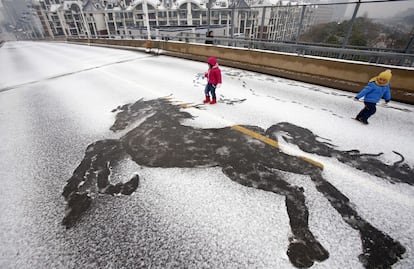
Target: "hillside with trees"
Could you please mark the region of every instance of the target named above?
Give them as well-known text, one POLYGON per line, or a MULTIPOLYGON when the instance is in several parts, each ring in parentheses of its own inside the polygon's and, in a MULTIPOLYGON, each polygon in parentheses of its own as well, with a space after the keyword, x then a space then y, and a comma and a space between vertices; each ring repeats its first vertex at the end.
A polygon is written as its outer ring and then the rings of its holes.
MULTIPOLYGON (((410 15, 402 17, 398 17, 398 19, 375 21, 373 19, 365 17, 359 17, 355 19, 350 37, 347 46, 384 48, 393 49, 405 49, 413 33, 414 15, 410 15)), ((348 29, 350 21, 347 20, 339 23, 334 22, 319 24, 312 27, 306 32, 301 35, 300 41, 304 42, 324 44, 335 45, 342 45, 348 29)))

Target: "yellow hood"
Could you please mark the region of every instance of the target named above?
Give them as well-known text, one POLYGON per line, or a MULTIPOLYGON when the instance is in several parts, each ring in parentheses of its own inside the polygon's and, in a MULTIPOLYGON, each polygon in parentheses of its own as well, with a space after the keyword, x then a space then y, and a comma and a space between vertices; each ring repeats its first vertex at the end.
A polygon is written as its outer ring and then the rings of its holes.
POLYGON ((381 86, 385 86, 385 85, 389 84, 392 77, 392 74, 390 69, 387 69, 379 74, 379 75, 372 78, 368 81, 370 82, 374 81, 377 85, 381 86), (386 80, 386 83, 381 83, 378 81, 380 77, 381 78, 385 80, 386 80))

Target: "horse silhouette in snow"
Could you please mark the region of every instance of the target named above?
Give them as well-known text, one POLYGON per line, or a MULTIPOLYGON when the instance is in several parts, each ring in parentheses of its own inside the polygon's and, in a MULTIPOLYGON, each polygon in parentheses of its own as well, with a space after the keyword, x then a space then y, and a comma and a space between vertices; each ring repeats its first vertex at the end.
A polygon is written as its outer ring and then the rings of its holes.
MULTIPOLYGON (((289 183, 280 171, 284 171, 308 176, 315 184, 317 190, 324 195, 348 225, 359 232, 363 251, 359 256, 361 263, 367 268, 389 268, 400 259, 405 250, 401 244, 363 219, 351 205, 349 199, 322 177, 322 169, 299 157, 286 154, 271 146, 255 139, 230 127, 215 129, 203 129, 181 125, 180 120, 192 118, 191 114, 185 112, 165 99, 143 100, 117 108, 114 112, 118 112, 111 131, 124 133, 119 139, 101 140, 91 144, 87 148, 83 159, 64 188, 63 195, 66 201, 66 211, 62 224, 69 228, 76 224, 81 215, 92 205, 95 195, 104 194, 116 195, 121 194, 128 195, 133 193, 139 185, 139 175, 133 175, 127 182, 112 183, 110 179, 112 169, 122 160, 129 158, 141 166, 152 167, 221 167, 224 174, 232 180, 245 186, 272 192, 284 196, 292 234, 287 251, 287 255, 294 266, 301 268, 311 267, 315 261, 321 262, 329 258, 329 253, 310 231, 308 223, 309 214, 303 188, 289 183)), ((278 134, 287 134, 286 139, 297 144, 302 150, 336 158, 341 161, 372 174, 381 176, 394 182, 402 182, 413 185, 414 174, 412 169, 401 161, 391 166, 378 161, 375 155, 365 155, 355 151, 342 152, 334 150, 330 144, 317 141, 315 135, 308 130, 288 123, 281 123, 271 126, 267 131, 255 126, 244 127, 276 141, 278 134)))

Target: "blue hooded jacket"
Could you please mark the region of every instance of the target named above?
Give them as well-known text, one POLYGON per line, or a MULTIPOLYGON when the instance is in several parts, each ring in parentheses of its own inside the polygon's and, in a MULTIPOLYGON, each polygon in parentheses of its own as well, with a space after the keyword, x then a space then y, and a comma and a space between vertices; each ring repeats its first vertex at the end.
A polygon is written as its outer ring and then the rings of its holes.
POLYGON ((390 84, 388 83, 387 85, 381 86, 377 85, 374 81, 370 82, 369 82, 367 86, 355 97, 359 99, 363 97, 365 102, 374 103, 378 103, 381 98, 384 98, 386 102, 390 101, 391 97, 390 88, 390 84))

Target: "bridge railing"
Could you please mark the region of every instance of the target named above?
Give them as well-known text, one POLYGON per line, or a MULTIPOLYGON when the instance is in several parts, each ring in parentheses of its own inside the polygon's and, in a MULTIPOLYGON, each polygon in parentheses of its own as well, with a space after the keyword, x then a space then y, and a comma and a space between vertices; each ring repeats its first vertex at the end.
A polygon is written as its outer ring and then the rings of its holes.
MULTIPOLYGON (((325 44, 319 44, 292 42, 272 42, 241 38, 215 37, 211 46, 220 46, 273 51, 301 55, 343 60, 385 65, 409 67, 414 67, 414 53, 408 53, 401 49, 394 49, 365 47, 349 46, 343 48, 340 46, 329 46, 325 44)), ((187 43, 205 44, 207 37, 189 33, 183 35, 177 36, 157 35, 153 35, 151 40, 156 41, 173 41, 187 43)), ((132 40, 146 40, 146 34, 130 36, 101 35, 93 38, 95 39, 132 40)), ((78 38, 83 39, 88 38, 85 36, 75 36, 70 38, 74 39, 78 38)), ((55 37, 58 41, 63 38, 55 37)))
POLYGON ((102 38, 92 39, 68 38, 67 42, 83 43, 83 44, 135 49, 156 54, 161 54, 185 58, 193 60, 205 61, 208 57, 213 55, 218 57, 221 65, 229 66, 292 79, 326 86, 349 91, 358 92, 364 87, 369 79, 385 69, 392 69, 393 75, 392 90, 393 88, 393 100, 414 104, 414 68, 375 64, 369 64, 356 61, 338 60, 321 57, 309 56, 296 53, 283 53, 267 50, 251 49, 218 45, 202 44, 195 42, 165 40, 123 39, 102 38))
MULTIPOLYGON (((368 63, 389 65, 398 66, 414 67, 414 53, 407 53, 403 50, 382 48, 384 49, 365 47, 347 46, 346 48, 331 46, 324 44, 319 44, 292 42, 275 42, 238 38, 216 37, 215 36, 213 45, 215 45, 253 49, 267 50, 281 52, 320 57, 346 60, 364 62, 368 63)), ((161 40, 171 40, 183 42, 200 43, 205 43, 206 38, 187 35, 184 37, 176 37, 164 36, 155 36, 156 39, 161 40)))

